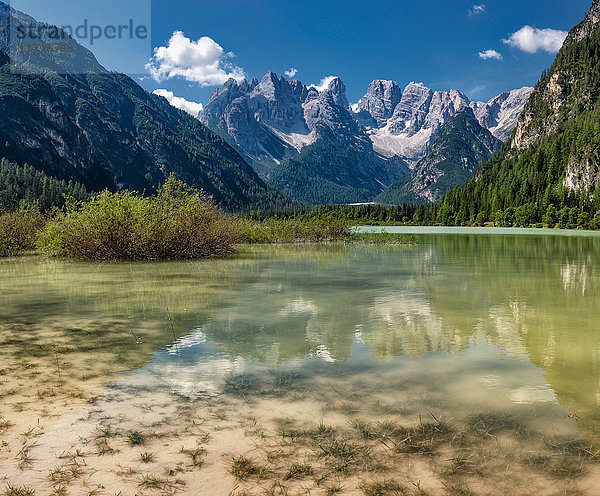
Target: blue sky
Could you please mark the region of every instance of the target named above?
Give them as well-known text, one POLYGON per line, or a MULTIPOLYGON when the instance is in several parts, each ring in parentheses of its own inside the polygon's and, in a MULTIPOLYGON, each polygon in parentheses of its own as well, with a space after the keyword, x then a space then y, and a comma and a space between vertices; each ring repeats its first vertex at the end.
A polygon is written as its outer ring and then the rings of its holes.
MULTIPOLYGON (((324 76, 337 75, 346 83, 350 102, 357 102, 372 79, 393 79, 404 85, 411 81, 421 81, 434 89, 459 89, 473 99, 486 100, 505 90, 535 84, 542 70, 551 65, 555 55, 542 50, 532 54, 501 42, 527 25, 540 29, 568 30, 581 20, 591 4, 591 0, 495 0, 491 1, 391 0, 306 0, 302 1, 240 0, 201 2, 189 0, 155 0, 153 4, 153 41, 155 46, 166 45, 174 30, 180 30, 193 41, 205 35, 236 56, 227 61, 243 69, 247 76, 261 78, 268 69, 280 74, 293 67, 299 71, 295 76, 306 84, 319 82, 324 76), (503 61, 480 58, 478 54, 486 50, 495 50, 503 56, 503 61), (474 4, 484 8, 473 10, 474 4)), ((147 89, 168 88, 178 95, 195 101, 206 102, 212 88, 174 78, 160 83, 150 80, 142 81, 147 89)))
MULTIPOLYGON (((228 75, 262 78, 266 71, 272 70, 281 75, 293 68, 298 69, 295 77, 307 84, 318 83, 323 77, 338 75, 347 85, 349 102, 357 102, 372 79, 394 79, 403 86, 411 81, 423 82, 433 89, 459 89, 472 99, 486 100, 505 90, 535 84, 542 70, 550 66, 555 56, 557 31, 567 31, 581 20, 591 4, 591 0, 493 0, 461 1, 421 0, 302 0, 225 0, 218 1, 168 0, 134 0, 142 3, 151 1, 151 37, 140 49, 149 56, 154 47, 163 47, 163 58, 154 60, 154 78, 147 74, 140 82, 150 92, 160 87, 188 100, 205 103, 216 84, 228 75), (534 28, 527 32, 522 30, 526 25, 534 28), (481 58, 480 53, 487 53, 488 58, 481 58), (512 45, 502 41, 511 39, 512 45)), ((55 2, 45 16, 40 0, 15 0, 39 10, 33 13, 39 19, 63 15, 55 2)), ((119 64, 126 57, 114 51, 99 54, 99 58, 108 68, 120 70, 119 64)), ((116 0, 95 2, 105 13, 107 4, 116 0)))

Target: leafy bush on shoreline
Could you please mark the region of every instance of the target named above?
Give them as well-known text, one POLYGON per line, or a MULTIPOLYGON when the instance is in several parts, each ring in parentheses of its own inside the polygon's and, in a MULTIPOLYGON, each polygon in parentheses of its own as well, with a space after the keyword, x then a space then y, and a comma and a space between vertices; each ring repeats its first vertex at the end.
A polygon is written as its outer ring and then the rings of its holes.
POLYGON ((0 214, 0 257, 14 256, 25 250, 29 250, 34 249, 37 233, 44 225, 44 218, 37 209, 28 209, 0 214))
POLYGON ((226 255, 233 252, 234 246, 240 239, 240 224, 237 218, 220 210, 209 195, 189 187, 182 182, 170 177, 156 196, 144 197, 134 192, 126 191, 115 193, 104 191, 87 202, 68 202, 62 212, 40 232, 36 246, 46 255, 93 260, 192 259, 226 255))
POLYGON ((36 247, 45 255, 86 260, 131 260, 194 259, 228 255, 234 252, 237 244, 244 243, 313 243, 337 241, 406 242, 394 238, 354 233, 348 219, 331 215, 308 218, 268 218, 260 220, 235 216, 220 209, 207 194, 189 187, 171 176, 155 196, 146 196, 130 191, 113 192, 105 191, 84 202, 69 197, 63 208, 54 212, 50 221, 36 209, 24 210, 0 215, 0 256, 8 256, 36 247))
POLYGON ((287 243, 337 241, 350 240, 352 236, 350 224, 342 219, 297 219, 293 218, 283 219, 272 218, 267 220, 259 221, 247 219, 241 220, 243 227, 241 241, 245 243, 287 243))

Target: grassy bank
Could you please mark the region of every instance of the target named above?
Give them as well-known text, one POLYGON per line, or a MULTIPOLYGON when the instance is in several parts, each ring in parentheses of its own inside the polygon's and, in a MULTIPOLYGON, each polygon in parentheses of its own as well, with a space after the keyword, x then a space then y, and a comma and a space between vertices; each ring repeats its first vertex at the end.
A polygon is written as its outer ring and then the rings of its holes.
POLYGON ((320 205, 273 212, 264 211, 253 214, 253 218, 260 220, 267 218, 275 218, 283 220, 291 218, 305 220, 334 218, 356 225, 396 226, 400 225, 413 226, 450 226, 481 227, 485 226, 510 227, 600 230, 600 211, 593 217, 575 206, 558 209, 551 205, 542 215, 532 207, 510 207, 503 211, 498 211, 489 219, 481 216, 465 219, 447 215, 444 206, 439 204, 411 204, 393 205, 371 204, 368 205, 320 205))

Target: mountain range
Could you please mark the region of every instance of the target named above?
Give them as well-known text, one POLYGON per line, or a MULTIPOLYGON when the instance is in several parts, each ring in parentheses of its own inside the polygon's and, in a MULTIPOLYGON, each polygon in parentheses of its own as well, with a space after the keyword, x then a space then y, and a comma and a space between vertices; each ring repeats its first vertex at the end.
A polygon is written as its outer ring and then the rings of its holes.
POLYGON ((213 195, 223 206, 234 209, 274 209, 295 204, 292 198, 308 204, 365 202, 398 203, 440 203, 425 211, 429 222, 464 224, 501 220, 509 225, 533 221, 564 225, 587 225, 600 208, 600 132, 599 128, 600 102, 600 0, 595 0, 583 22, 571 30, 553 65, 533 89, 527 87, 503 93, 487 102, 473 102, 457 90, 433 91, 421 83, 410 83, 403 89, 394 81, 374 80, 358 103, 349 105, 344 84, 338 77, 328 78, 318 87, 268 73, 260 80, 231 80, 213 92, 207 105, 196 118, 171 106, 165 98, 147 92, 128 76, 108 71, 99 64, 92 53, 71 39, 74 49, 68 58, 49 53, 9 54, 9 25, 38 22, 0 2, 0 157, 21 165, 28 163, 49 176, 82 183, 89 191, 126 188, 154 192, 170 173, 213 195))
MULTIPOLYGON (((320 87, 281 77, 269 71, 261 80, 227 81, 223 87, 214 90, 207 104, 198 116, 201 122, 219 134, 237 149, 264 179, 295 199, 308 203, 345 203, 371 200, 396 181, 405 176, 426 156, 443 126, 464 109, 471 109, 477 122, 500 140, 506 140, 512 131, 532 89, 528 87, 503 93, 487 102, 472 102, 460 91, 433 91, 421 83, 410 83, 402 90, 396 81, 376 80, 370 83, 366 93, 357 104, 349 105, 344 84, 338 77, 327 78, 320 87)), ((484 161, 490 156, 479 156, 484 161)))
POLYGON ((192 185, 205 190, 224 206, 236 209, 273 207, 290 204, 289 200, 258 177, 256 173, 230 145, 191 116, 169 105, 165 99, 148 93, 128 76, 108 71, 99 64, 91 52, 64 33, 65 37, 74 48, 70 54, 46 52, 21 52, 13 50, 10 44, 10 29, 31 28, 41 36, 40 42, 54 42, 48 38, 49 30, 38 29, 44 25, 0 1, 0 157, 19 164, 28 163, 50 176, 82 182, 89 190, 132 188, 141 191, 155 191, 171 172, 192 185))

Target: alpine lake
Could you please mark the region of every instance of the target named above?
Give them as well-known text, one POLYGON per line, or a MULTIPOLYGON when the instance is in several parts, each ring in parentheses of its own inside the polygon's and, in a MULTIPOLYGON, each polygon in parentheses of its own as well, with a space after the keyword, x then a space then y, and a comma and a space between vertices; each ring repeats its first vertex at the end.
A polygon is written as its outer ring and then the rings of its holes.
POLYGON ((244 246, 231 258, 188 262, 88 263, 44 259, 33 255, 0 260, 0 485, 0 494, 79 495, 185 494, 214 496, 253 495, 600 495, 600 233, 530 229, 385 228, 389 232, 414 233, 419 243, 391 245, 368 243, 244 246))

